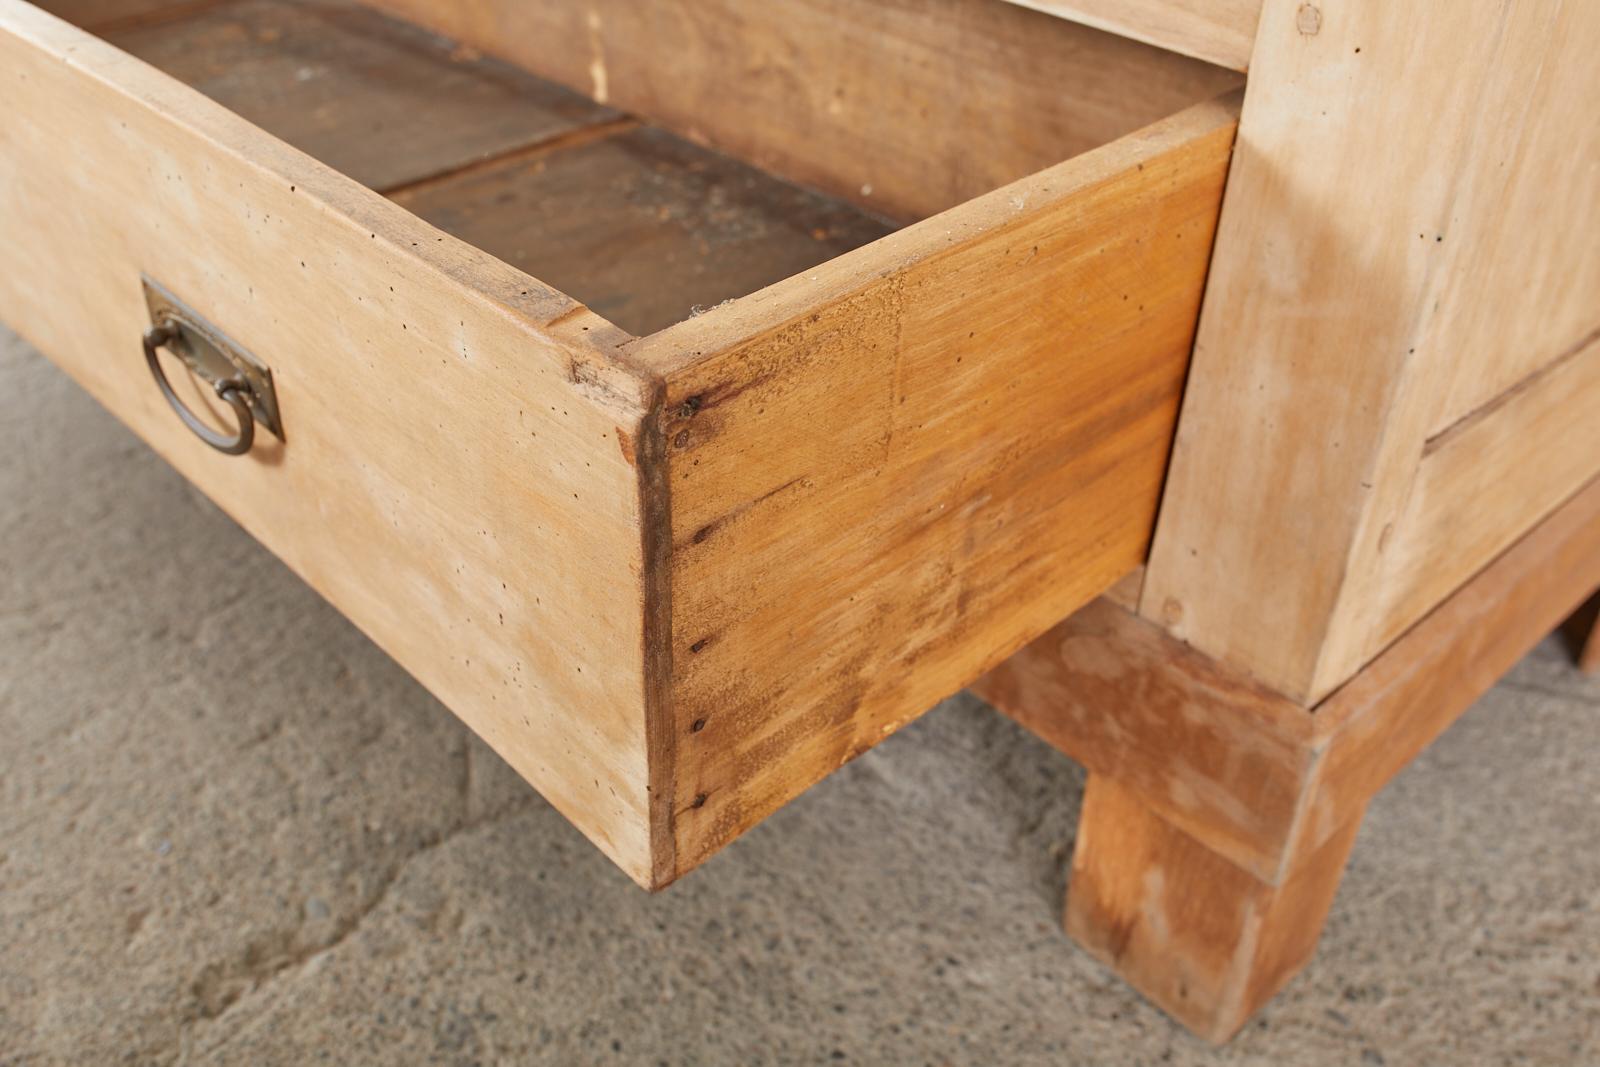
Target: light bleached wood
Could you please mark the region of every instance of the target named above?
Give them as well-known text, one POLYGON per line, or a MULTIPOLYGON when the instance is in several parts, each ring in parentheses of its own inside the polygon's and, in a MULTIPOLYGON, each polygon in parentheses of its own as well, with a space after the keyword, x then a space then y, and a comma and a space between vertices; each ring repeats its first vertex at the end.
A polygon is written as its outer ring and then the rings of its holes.
POLYGON ((379 6, 723 150, 786 177, 851 200, 902 222, 922 218, 1044 169, 1239 85, 1239 75, 1116 36, 993 0, 910 0, 864 4, 838 0, 665 0, 648 4, 627 0, 472 0, 444 5, 433 0, 369 0, 379 6))
MULTIPOLYGON (((1545 359, 1576 344, 1594 325, 1573 328, 1596 298, 1585 286, 1559 286, 1529 302, 1512 297, 1529 283, 1521 265, 1551 256, 1540 277, 1590 278, 1597 246, 1565 232, 1589 216, 1593 184, 1575 207, 1514 236, 1523 244, 1502 259, 1509 237, 1495 219, 1497 183, 1513 181, 1518 206, 1548 179, 1555 190, 1582 188, 1590 163, 1569 149, 1591 137, 1572 87, 1600 85, 1592 57, 1600 7, 1584 4, 1461 5, 1440 0, 1403 5, 1347 0, 1317 4, 1268 0, 1257 37, 1247 104, 1169 481, 1140 609, 1207 654, 1228 660, 1299 702, 1314 703, 1351 675, 1393 636, 1488 561, 1492 543, 1459 550, 1452 536, 1414 543, 1398 589, 1385 555, 1407 541, 1407 511, 1446 397, 1489 364, 1514 365, 1527 336, 1545 359), (1457 316, 1479 316, 1489 288, 1497 294, 1493 328, 1461 335, 1457 316)), ((1511 537, 1528 528, 1554 500, 1507 485, 1497 495, 1511 537)), ((1483 460, 1513 481, 1543 457, 1516 447, 1483 460)), ((1594 464, 1564 487, 1569 494, 1600 465, 1600 451, 1589 449, 1594 464)))
POLYGON ((630 345, 633 355, 667 376, 664 437, 671 497, 672 715, 680 742, 673 770, 678 865, 689 867, 1120 578, 1144 556, 1201 292, 1234 124, 1234 101, 1208 103, 769 289, 630 345))
POLYGON ((1600 254, 1594 237, 1600 230, 1600 126, 1573 103, 1600 94, 1600 7, 1586 0, 1523 1, 1509 8, 1496 61, 1472 76, 1484 78, 1480 107, 1485 119, 1474 132, 1471 167, 1465 172, 1443 235, 1451 255, 1422 344, 1450 362, 1428 423, 1430 435, 1444 431, 1600 331, 1600 254))
POLYGON ((1319 747, 1323 749, 1312 799, 1306 804, 1300 832, 1309 842, 1325 837, 1354 808, 1376 792, 1600 586, 1600 479, 1594 480, 1565 502, 1316 709, 1315 724, 1319 747))
POLYGON ((1089 769, 1134 790, 1161 818, 1264 882, 1281 884, 1295 856, 1315 849, 1362 810, 1371 797, 1600 585, 1600 484, 1598 479, 1561 506, 1312 711, 1303 708, 1182 644, 1153 624, 1103 599, 1058 625, 974 685, 979 694, 1089 769))
POLYGON ((1202 1037, 1217 1044, 1227 1040, 1312 957, 1359 828, 1359 814, 1311 852, 1297 858, 1281 885, 1264 884, 1151 812, 1138 793, 1093 773, 1088 780, 1067 895, 1065 925, 1072 937, 1170 1015, 1202 1037))
POLYGON ((1208 104, 639 342, 566 296, 436 230, 146 66, 17 1, 0 0, 0 67, 15 105, 0 122, 0 201, 11 240, 0 257, 0 312, 421 679, 643 885, 658 887, 1137 565, 1148 541, 1221 193, 1238 101, 1208 104), (273 367, 290 444, 265 441, 243 459, 217 456, 181 428, 148 380, 139 353, 141 272, 149 273, 273 367))
POLYGON ((1011 0, 1013 3, 1072 20, 1239 71, 1247 69, 1263 0, 1011 0))
POLYGON ((1375 569, 1367 621, 1375 641, 1387 641, 1402 633, 1408 622, 1446 596, 1480 566, 1518 538, 1530 520, 1555 508, 1600 468, 1600 340, 1596 339, 1427 445, 1406 509, 1375 569))
MULTIPOLYGON (((17 0, 0 1, 0 314, 429 687, 634 878, 651 882, 641 571, 646 519, 634 443, 653 398, 649 381, 615 352, 624 335, 564 296, 449 238, 134 59, 17 0), (144 368, 138 338, 149 322, 139 289, 141 271, 157 279, 273 367, 289 444, 264 440, 249 457, 224 457, 202 444, 167 409, 144 368)), ((196 602, 245 590, 194 589, 196 602)))

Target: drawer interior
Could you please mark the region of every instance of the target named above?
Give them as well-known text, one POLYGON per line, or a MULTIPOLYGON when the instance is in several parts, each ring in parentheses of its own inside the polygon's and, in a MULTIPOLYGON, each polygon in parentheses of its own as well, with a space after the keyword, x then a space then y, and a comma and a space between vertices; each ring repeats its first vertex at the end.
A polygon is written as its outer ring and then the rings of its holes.
MULTIPOLYGON (((413 17, 478 40, 454 39, 349 0, 56 0, 41 5, 89 29, 435 225, 573 297, 633 335, 649 334, 866 245, 943 201, 875 197, 872 180, 883 168, 871 158, 801 159, 782 175, 784 152, 764 139, 794 138, 819 119, 785 82, 815 70, 822 82, 841 80, 833 65, 862 43, 860 33, 810 25, 794 11, 784 26, 788 68, 774 75, 772 28, 747 11, 678 62, 722 69, 725 93, 771 106, 772 130, 718 126, 718 96, 703 95, 698 109, 672 127, 684 104, 659 87, 680 77, 666 50, 641 46, 651 35, 637 11, 593 12, 575 41, 559 22, 520 28, 464 16, 456 5, 389 3, 413 17), (616 69, 585 65, 583 92, 529 72, 563 76, 562 55, 595 51, 616 69), (626 104, 667 117, 656 121, 594 99, 615 93, 637 84, 626 104), (596 45, 597 27, 608 25, 615 40, 596 45), (521 65, 488 56, 479 47, 495 47, 521 65), (733 154, 740 151, 770 165, 765 170, 733 154)), ((1052 97, 1025 131, 1009 131, 1030 152, 998 177, 1017 177, 1202 100, 1237 82, 1234 73, 990 0, 968 0, 906 28, 922 4, 890 4, 892 19, 872 30, 886 56, 864 83, 833 86, 829 113, 846 92, 876 98, 868 126, 890 115, 912 135, 910 154, 929 143, 928 185, 965 199, 1001 183, 956 156, 938 160, 940 139, 987 128, 981 91, 932 97, 929 57, 962 63, 974 77, 995 77, 949 49, 985 29, 1020 47, 1020 30, 1037 30, 1038 41, 1007 60, 1031 78, 1047 47, 1095 91, 1052 97), (960 36, 922 41, 928 30, 960 36), (1101 84, 1114 73, 1122 88, 1101 84)), ((575 15, 559 4, 465 5, 513 19, 518 8, 541 7, 544 19, 575 15)))

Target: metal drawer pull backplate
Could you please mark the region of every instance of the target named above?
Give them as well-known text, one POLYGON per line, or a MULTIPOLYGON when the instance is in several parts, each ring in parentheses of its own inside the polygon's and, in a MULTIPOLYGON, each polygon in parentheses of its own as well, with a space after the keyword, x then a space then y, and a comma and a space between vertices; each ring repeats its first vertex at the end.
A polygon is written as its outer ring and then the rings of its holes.
POLYGON ((142 337, 146 363, 164 398, 187 427, 210 446, 228 455, 241 455, 252 449, 257 423, 282 441, 284 437, 270 368, 189 309, 163 287, 146 276, 144 290, 152 324, 142 337), (216 430, 198 417, 176 394, 162 367, 157 353, 164 348, 181 360, 196 377, 208 384, 235 415, 237 429, 231 434, 216 430))

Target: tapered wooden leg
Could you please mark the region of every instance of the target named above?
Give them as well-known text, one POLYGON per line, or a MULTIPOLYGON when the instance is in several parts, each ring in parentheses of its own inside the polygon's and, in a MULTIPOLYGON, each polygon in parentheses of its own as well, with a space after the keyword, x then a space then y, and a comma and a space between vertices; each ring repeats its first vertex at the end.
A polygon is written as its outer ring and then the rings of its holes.
POLYGON ((1361 821, 1359 815, 1290 867, 1281 884, 1274 886, 1257 879, 1154 814, 1137 794, 1100 775, 1089 776, 1067 897, 1066 928, 1072 937, 1170 1015, 1210 1042, 1224 1042, 1311 958, 1361 821))

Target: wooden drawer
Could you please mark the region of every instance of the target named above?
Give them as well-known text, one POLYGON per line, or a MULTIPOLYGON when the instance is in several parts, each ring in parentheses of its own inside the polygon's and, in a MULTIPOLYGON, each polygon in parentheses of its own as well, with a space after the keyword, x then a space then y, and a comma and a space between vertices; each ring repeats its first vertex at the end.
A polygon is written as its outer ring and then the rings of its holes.
POLYGON ((51 5, 100 37, 19 0, 0 0, 0 314, 385 648, 640 883, 659 887, 1106 588, 1146 554, 1236 122, 1235 74, 993 0, 660 4, 384 4, 456 37, 448 42, 363 7, 267 0, 205 5, 78 0, 51 5), (213 451, 180 423, 152 382, 137 342, 150 323, 141 278, 150 277, 271 368, 285 432, 236 457, 213 451), (495 43, 518 68, 477 54, 495 43))

